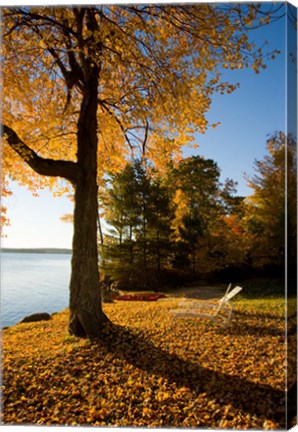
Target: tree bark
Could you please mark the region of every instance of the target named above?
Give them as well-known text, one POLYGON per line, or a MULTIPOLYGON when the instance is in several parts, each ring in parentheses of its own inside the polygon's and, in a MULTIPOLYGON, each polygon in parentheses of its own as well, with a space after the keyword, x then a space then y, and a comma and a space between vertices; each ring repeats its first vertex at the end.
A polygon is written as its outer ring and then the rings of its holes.
POLYGON ((77 181, 78 175, 78 167, 77 163, 69 161, 48 159, 39 156, 26 144, 22 141, 20 137, 16 134, 14 130, 4 124, 5 125, 1 125, 1 136, 5 136, 8 143, 13 149, 33 170, 39 174, 48 176, 61 177, 68 179, 70 181, 75 185, 77 181))
POLYGON ((101 248, 103 248, 104 244, 104 240, 102 228, 101 223, 101 219, 99 215, 99 212, 98 215, 98 229, 99 233, 100 241, 101 248))
POLYGON ((97 182, 97 88, 98 82, 96 70, 90 78, 83 97, 78 125, 78 163, 80 170, 75 189, 74 232, 73 242, 72 271, 70 286, 70 311, 69 332, 77 336, 98 337, 103 326, 108 320, 102 310, 98 263, 97 232, 98 205, 97 182))

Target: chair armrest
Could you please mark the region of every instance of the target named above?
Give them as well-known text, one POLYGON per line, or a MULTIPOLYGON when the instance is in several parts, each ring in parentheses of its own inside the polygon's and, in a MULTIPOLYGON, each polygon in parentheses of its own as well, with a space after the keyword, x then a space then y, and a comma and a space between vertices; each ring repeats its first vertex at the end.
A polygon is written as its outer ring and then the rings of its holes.
POLYGON ((209 309, 216 308, 220 305, 217 303, 203 302, 199 303, 195 302, 189 302, 185 301, 178 303, 179 308, 180 307, 184 307, 193 309, 209 309))

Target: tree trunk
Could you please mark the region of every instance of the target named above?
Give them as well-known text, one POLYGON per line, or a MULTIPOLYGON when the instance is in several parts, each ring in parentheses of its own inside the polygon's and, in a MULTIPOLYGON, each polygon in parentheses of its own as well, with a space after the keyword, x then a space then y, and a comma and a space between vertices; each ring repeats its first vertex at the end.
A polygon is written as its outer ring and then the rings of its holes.
POLYGON ((101 219, 99 215, 99 212, 98 215, 98 228, 100 239, 100 244, 102 249, 104 245, 104 240, 102 228, 101 223, 101 219))
POLYGON ((157 246, 157 274, 160 275, 161 264, 161 260, 160 243, 160 234, 158 230, 156 234, 157 246))
POLYGON ((130 249, 130 263, 132 266, 134 259, 134 244, 132 239, 132 235, 133 231, 132 224, 130 223, 129 229, 129 233, 130 249))
POLYGON ((70 285, 70 311, 69 332, 77 336, 99 337, 103 324, 108 320, 102 310, 101 295, 99 279, 97 237, 98 198, 97 191, 97 91, 98 80, 96 70, 89 81, 83 98, 78 125, 78 158, 79 174, 75 190, 74 230, 72 264, 72 273, 70 285))

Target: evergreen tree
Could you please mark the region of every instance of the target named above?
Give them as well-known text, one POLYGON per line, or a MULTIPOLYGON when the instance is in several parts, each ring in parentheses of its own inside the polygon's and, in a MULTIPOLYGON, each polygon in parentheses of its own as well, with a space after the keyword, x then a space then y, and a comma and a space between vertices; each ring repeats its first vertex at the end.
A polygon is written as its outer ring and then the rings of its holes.
POLYGON ((106 220, 111 226, 104 251, 104 263, 102 267, 103 272, 109 275, 126 288, 137 289, 157 288, 159 276, 163 266, 167 261, 169 237, 169 201, 166 190, 152 168, 145 159, 128 163, 123 171, 110 176, 109 185, 104 202, 106 220))
POLYGON ((176 242, 174 266, 181 268, 187 266, 196 271, 198 270, 198 263, 196 257, 198 250, 208 235, 211 222, 213 221, 218 210, 217 192, 218 190, 220 172, 215 162, 211 160, 206 160, 199 156, 194 156, 183 160, 174 167, 170 175, 170 179, 176 179, 170 182, 175 185, 174 199, 175 217, 172 224, 174 233, 172 239, 176 242))

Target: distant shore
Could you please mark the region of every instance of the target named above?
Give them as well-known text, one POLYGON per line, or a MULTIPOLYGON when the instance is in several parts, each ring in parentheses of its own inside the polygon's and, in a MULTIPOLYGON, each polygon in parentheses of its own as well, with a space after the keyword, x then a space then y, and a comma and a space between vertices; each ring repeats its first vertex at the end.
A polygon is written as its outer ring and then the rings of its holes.
POLYGON ((49 254, 71 254, 73 250, 69 249, 51 248, 1 248, 1 252, 4 253, 30 253, 49 254))

